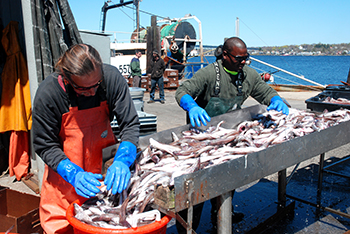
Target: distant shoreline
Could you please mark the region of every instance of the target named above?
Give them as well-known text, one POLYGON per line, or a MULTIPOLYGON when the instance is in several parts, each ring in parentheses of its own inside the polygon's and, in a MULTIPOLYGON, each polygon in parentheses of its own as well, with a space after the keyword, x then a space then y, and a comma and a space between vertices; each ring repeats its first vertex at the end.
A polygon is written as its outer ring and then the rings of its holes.
POLYGON ((282 57, 287 56, 298 56, 302 57, 307 56, 336 56, 338 57, 343 56, 345 57, 350 56, 350 54, 344 55, 324 55, 326 54, 318 55, 273 55, 269 54, 271 55, 265 54, 251 54, 249 55, 260 56, 278 56, 282 57))
MULTIPOLYGON (((257 55, 280 56, 350 56, 350 43, 334 44, 325 44, 319 43, 317 44, 311 44, 293 45, 277 46, 255 47, 248 47, 248 52, 252 55, 257 55)), ((204 46, 204 55, 213 55, 216 47, 204 46)))
MULTIPOLYGON (((291 55, 278 54, 280 55, 272 54, 258 54, 250 53, 248 49, 248 53, 249 52, 251 56, 276 56, 276 57, 278 56, 282 57, 289 56, 293 56, 298 57, 296 56, 303 57, 309 57, 316 56, 314 57, 327 56, 346 57, 350 56, 350 54, 344 54, 346 55, 340 54, 341 55, 329 54, 325 54, 317 55, 319 54, 303 55, 298 55, 300 54, 296 55, 290 54, 291 55)), ((205 54, 205 51, 204 53, 205 55, 203 56, 214 56, 214 54, 212 53, 205 54)), ((194 57, 200 57, 199 55, 197 56, 191 56, 194 57)))

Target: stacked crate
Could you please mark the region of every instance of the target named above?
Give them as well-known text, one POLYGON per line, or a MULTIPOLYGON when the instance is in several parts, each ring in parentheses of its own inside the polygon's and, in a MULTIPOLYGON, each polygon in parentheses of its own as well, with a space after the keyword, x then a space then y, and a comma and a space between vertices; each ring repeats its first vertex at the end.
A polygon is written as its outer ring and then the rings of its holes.
MULTIPOLYGON (((164 88, 170 89, 172 88, 176 88, 179 86, 178 75, 178 70, 172 69, 166 69, 163 75, 164 79, 164 88)), ((148 76, 142 76, 141 79, 141 88, 145 89, 146 91, 150 91, 151 87, 151 74, 146 75, 148 76)), ((129 87, 133 86, 132 85, 132 80, 131 76, 128 80, 129 87)))
POLYGON ((147 91, 150 91, 151 85, 151 74, 146 75, 148 76, 142 76, 141 79, 141 88, 143 88, 147 91))
POLYGON ((129 75, 123 75, 123 76, 128 84, 129 87, 132 87, 133 79, 130 75, 130 78, 129 75))
POLYGON ((44 233, 40 224, 39 213, 39 209, 40 197, 29 194, 24 193, 4 187, 0 186, 0 233, 19 233, 44 233))
MULTIPOLYGON (((151 83, 151 81, 150 74, 147 76, 142 76, 141 79, 141 88, 145 89, 146 91, 150 91, 151 83)), ((125 80, 126 78, 126 82, 127 82, 129 87, 133 87, 133 77, 130 76, 130 77, 126 75, 124 75, 125 80)))
POLYGON ((179 86, 178 75, 178 70, 174 69, 166 69, 163 76, 164 78, 164 88, 169 89, 175 88, 175 89, 179 86))

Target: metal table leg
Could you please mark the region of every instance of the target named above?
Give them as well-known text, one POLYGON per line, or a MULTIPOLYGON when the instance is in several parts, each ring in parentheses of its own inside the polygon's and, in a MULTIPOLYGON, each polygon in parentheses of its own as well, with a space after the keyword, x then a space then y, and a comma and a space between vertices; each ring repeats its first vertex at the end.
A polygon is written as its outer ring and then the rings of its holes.
POLYGON ((217 233, 219 234, 223 234, 232 233, 232 191, 231 191, 218 196, 217 200, 218 206, 217 229, 218 227, 217 233))
POLYGON ((325 153, 323 153, 320 155, 320 159, 318 173, 318 179, 317 196, 317 200, 316 215, 319 215, 321 211, 320 209, 321 205, 322 195, 322 189, 323 177, 323 173, 324 163, 325 153))
POLYGON ((280 220, 286 217, 292 217, 294 214, 295 202, 287 201, 286 187, 287 183, 286 172, 286 168, 278 172, 278 204, 272 204, 268 207, 265 208, 261 215, 258 216, 259 224, 255 227, 248 231, 247 234, 262 233, 272 226, 280 220))
POLYGON ((188 210, 187 213, 187 234, 191 234, 192 233, 193 215, 193 202, 192 198, 193 192, 193 180, 189 180, 185 182, 187 195, 188 195, 187 202, 186 201, 188 210))
POLYGON ((284 208, 286 205, 286 187, 287 183, 286 178, 286 169, 285 169, 278 172, 278 201, 279 207, 280 207, 284 208))

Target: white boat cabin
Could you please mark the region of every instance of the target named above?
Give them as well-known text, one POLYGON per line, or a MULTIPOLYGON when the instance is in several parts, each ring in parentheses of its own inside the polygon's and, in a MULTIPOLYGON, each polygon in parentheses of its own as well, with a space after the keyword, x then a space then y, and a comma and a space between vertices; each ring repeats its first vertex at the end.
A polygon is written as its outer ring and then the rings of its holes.
POLYGON ((110 61, 111 65, 112 65, 118 68, 121 73, 125 76, 129 76, 130 74, 130 64, 131 60, 135 57, 135 50, 140 50, 142 54, 141 58, 140 59, 140 66, 142 71, 142 75, 146 73, 146 63, 147 59, 146 56, 146 52, 147 44, 145 43, 119 43, 111 42, 110 45, 111 54, 110 61))

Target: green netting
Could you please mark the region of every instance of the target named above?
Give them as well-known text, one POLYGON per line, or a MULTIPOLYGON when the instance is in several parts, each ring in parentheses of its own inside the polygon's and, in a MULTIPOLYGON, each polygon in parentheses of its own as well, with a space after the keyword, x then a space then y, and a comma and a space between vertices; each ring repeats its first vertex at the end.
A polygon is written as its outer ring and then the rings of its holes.
POLYGON ((161 33, 161 41, 164 37, 169 36, 173 36, 175 34, 175 30, 176 26, 181 22, 175 22, 175 23, 168 25, 164 26, 161 30, 160 35, 161 33))
POLYGON ((147 30, 142 30, 140 33, 140 39, 142 42, 146 42, 147 30))

